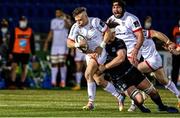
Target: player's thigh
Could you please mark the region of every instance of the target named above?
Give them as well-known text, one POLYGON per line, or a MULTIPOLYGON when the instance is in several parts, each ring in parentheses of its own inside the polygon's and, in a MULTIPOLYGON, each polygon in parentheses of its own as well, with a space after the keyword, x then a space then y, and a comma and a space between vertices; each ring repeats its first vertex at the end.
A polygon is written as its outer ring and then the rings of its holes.
POLYGON ((144 62, 139 63, 137 67, 139 71, 141 71, 143 73, 147 73, 152 72, 152 70, 148 65, 146 61, 142 61, 144 62))
POLYGON ((149 88, 153 85, 146 77, 141 83, 140 82, 138 86, 137 84, 137 88, 141 90, 145 90, 149 88))

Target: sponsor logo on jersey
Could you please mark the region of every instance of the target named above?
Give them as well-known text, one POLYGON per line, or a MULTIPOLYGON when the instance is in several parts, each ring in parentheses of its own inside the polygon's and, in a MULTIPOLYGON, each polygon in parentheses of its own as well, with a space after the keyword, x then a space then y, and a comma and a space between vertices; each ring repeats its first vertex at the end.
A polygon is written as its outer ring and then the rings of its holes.
POLYGON ((137 21, 136 21, 133 23, 135 27, 140 27, 140 23, 137 21))

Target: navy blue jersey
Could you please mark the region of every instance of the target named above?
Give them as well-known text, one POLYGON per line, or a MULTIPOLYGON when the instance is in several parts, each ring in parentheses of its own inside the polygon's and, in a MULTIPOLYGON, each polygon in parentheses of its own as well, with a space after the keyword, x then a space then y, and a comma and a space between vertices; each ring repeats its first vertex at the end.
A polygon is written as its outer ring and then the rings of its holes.
MULTIPOLYGON (((124 55, 126 56, 124 61, 125 62, 123 62, 119 65, 110 69, 106 70, 107 74, 108 72, 112 78, 113 79, 114 79, 124 76, 129 70, 130 69, 132 68, 132 64, 129 61, 127 57, 127 54, 124 55)), ((126 46, 123 40, 116 38, 115 39, 111 44, 107 44, 106 46, 106 50, 108 54, 106 62, 107 63, 113 60, 117 55, 117 51, 123 49, 127 50, 126 46)))

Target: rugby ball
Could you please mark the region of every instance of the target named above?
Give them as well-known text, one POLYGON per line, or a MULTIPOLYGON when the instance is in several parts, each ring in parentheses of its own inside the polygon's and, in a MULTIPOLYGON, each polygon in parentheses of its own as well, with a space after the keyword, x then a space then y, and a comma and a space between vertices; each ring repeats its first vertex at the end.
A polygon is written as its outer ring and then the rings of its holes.
MULTIPOLYGON (((78 43, 79 43, 84 40, 86 42, 87 42, 86 38, 82 35, 80 35, 80 34, 76 36, 75 42, 78 43)), ((88 45, 87 43, 85 47, 78 47, 78 49, 82 52, 86 52, 88 49, 88 45)))

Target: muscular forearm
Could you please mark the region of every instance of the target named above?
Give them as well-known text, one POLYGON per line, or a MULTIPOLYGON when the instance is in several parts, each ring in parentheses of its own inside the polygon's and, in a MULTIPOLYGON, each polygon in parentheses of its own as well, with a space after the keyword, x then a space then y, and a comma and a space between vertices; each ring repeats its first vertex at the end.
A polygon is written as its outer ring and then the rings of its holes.
POLYGON ((171 43, 170 39, 164 34, 158 31, 152 30, 150 30, 151 37, 155 37, 160 40, 167 44, 171 43))
POLYGON ((137 39, 137 42, 134 48, 136 48, 138 51, 140 49, 144 41, 144 37, 142 31, 139 31, 139 32, 135 34, 137 39))
POLYGON ((109 63, 105 64, 105 68, 108 69, 110 69, 119 65, 124 62, 126 56, 124 55, 126 55, 126 51, 124 50, 120 50, 122 51, 119 51, 117 56, 111 61, 109 63))

